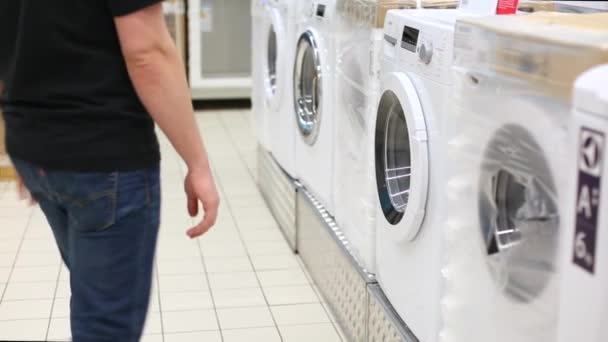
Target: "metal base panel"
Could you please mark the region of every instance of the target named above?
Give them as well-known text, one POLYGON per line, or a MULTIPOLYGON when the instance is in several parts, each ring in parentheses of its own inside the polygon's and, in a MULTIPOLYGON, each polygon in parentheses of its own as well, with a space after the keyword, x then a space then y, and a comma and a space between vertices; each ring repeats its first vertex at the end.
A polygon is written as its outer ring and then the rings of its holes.
POLYGON ((286 239, 293 251, 296 252, 298 248, 297 243, 296 204, 299 185, 285 173, 266 150, 262 147, 258 145, 258 182, 261 192, 286 239))
POLYGON ((418 342, 418 340, 399 317, 392 307, 378 284, 371 284, 368 286, 369 304, 369 314, 367 326, 368 328, 368 342, 418 342))
POLYGON ((348 251, 348 243, 332 219, 319 202, 305 189, 298 190, 297 210, 298 250, 310 274, 349 341, 358 342, 367 342, 367 322, 369 302, 367 289, 367 285, 375 282, 374 277, 361 269, 348 251))

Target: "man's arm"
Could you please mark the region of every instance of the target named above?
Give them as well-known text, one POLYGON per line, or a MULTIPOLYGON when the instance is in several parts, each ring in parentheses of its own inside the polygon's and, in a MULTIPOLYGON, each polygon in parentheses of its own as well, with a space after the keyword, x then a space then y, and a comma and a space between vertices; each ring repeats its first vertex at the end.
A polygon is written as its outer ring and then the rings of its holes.
POLYGON ((188 201, 188 210, 191 216, 198 214, 198 202, 201 201, 206 216, 201 223, 188 231, 188 235, 193 238, 202 235, 215 223, 219 202, 219 198, 211 172, 206 151, 196 123, 184 66, 167 29, 161 3, 153 5, 123 16, 116 17, 115 22, 123 53, 131 80, 142 102, 154 120, 167 136, 187 165, 189 170, 185 185, 188 201))

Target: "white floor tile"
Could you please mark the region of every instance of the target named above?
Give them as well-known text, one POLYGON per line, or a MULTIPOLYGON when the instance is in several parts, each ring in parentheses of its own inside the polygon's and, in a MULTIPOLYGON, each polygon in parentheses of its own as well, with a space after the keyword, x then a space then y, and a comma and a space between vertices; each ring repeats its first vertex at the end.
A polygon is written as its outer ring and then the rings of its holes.
POLYGON ((159 313, 152 313, 147 315, 145 325, 144 323, 143 335, 155 334, 159 334, 163 332, 161 321, 161 314, 159 313))
POLYGON ((287 269, 300 269, 300 264, 299 264, 295 255, 290 254, 288 255, 275 256, 255 255, 251 256, 252 262, 254 267, 256 271, 276 270, 287 269))
POLYGON ((212 289, 225 289, 244 288, 259 287, 258 282, 256 276, 254 272, 236 272, 234 273, 216 273, 208 274, 210 285, 212 289))
POLYGON ((58 249, 55 241, 37 240, 24 240, 20 250, 21 253, 31 253, 29 252, 38 253, 58 253, 58 249))
POLYGON ((245 272, 252 272, 253 270, 249 257, 206 257, 205 260, 205 265, 208 273, 222 273, 245 272))
POLYGON ((295 286, 267 287, 263 289, 269 304, 272 305, 299 304, 308 303, 318 303, 319 300, 311 285, 299 285, 295 286))
POLYGON ((213 309, 213 301, 209 292, 170 292, 168 293, 160 293, 160 299, 161 307, 163 312, 170 311, 178 311, 202 309, 213 309))
POLYGON ((17 252, 12 252, 12 253, 1 250, 0 255, 0 269, 3 268, 13 267, 14 264, 17 256, 17 252))
POLYGON ((282 341, 276 327, 270 327, 266 328, 253 328, 245 329, 223 330, 224 342, 280 342, 282 341))
POLYGON ((293 252, 285 241, 257 241, 255 242, 250 242, 247 246, 250 255, 255 256, 274 256, 293 255, 293 252))
POLYGON ((220 244, 216 243, 210 243, 204 240, 204 236, 201 241, 201 250, 205 258, 212 257, 243 257, 247 255, 246 249, 238 240, 220 244))
POLYGON ((23 267, 46 266, 59 266, 61 261, 60 256, 58 252, 48 253, 21 252, 20 252, 17 258, 16 262, 15 267, 23 267))
POLYGON ((0 321, 30 319, 48 319, 50 316, 52 303, 53 303, 52 299, 48 299, 44 300, 25 300, 9 301, 5 300, 0 303, 0 321))
POLYGON ((255 287, 253 288, 231 289, 213 289, 213 295, 214 301, 217 308, 245 307, 262 306, 267 305, 263 294, 260 288, 255 287))
POLYGON ((55 298, 53 305, 52 313, 52 317, 55 318, 66 318, 70 316, 70 299, 68 298, 55 298))
POLYGON ((57 284, 57 290, 55 296, 57 298, 69 298, 71 294, 71 290, 69 281, 65 280, 67 281, 59 281, 57 284))
POLYGON ((11 276, 11 282, 28 282, 51 281, 56 281, 59 275, 60 266, 36 266, 34 267, 15 267, 11 276))
POLYGON ((192 332, 200 331, 219 330, 215 313, 213 310, 192 310, 190 311, 164 312, 162 316, 164 332, 167 333, 192 332))
POLYGON ((200 332, 178 333, 165 334, 164 338, 164 342, 222 342, 222 337, 219 331, 204 331, 200 332))
POLYGON ((6 253, 17 252, 21 243, 21 239, 8 239, 6 240, 0 240, 0 251, 2 251, 2 253, 6 253))
POLYGON ((175 275, 192 274, 203 273, 204 271, 202 261, 198 258, 185 258, 187 259, 165 260, 159 260, 158 265, 159 275, 175 275))
POLYGON ((324 309, 320 303, 316 303, 314 304, 302 304, 292 305, 272 306, 271 310, 276 322, 278 326, 287 325, 295 325, 321 323, 331 323, 324 309))
POLYGON ((302 285, 309 284, 309 282, 302 270, 298 269, 289 269, 287 270, 280 270, 260 271, 257 273, 262 287, 272 287, 281 286, 298 285, 302 285))
POLYGON ((7 283, 11 274, 12 270, 12 268, 10 267, 0 267, 0 283, 7 283))
POLYGON ((31 283, 9 283, 6 288, 3 300, 15 300, 38 299, 52 299, 54 296, 54 294, 57 284, 56 282, 33 282, 31 283))
POLYGON ((0 340, 7 341, 17 341, 21 340, 38 341, 46 340, 46 335, 49 324, 49 319, 42 319, 40 320, 27 320, 5 321, 0 321, 0 340))
POLYGON ((174 275, 159 275, 159 285, 160 291, 164 293, 173 292, 200 291, 208 291, 207 279, 204 273, 194 273, 196 274, 174 275))
POLYGON ((140 338, 140 342, 162 342, 167 340, 165 339, 163 339, 163 335, 161 334, 149 334, 147 335, 143 335, 141 339, 140 338))
POLYGON ((317 324, 315 325, 283 326, 279 327, 284 342, 308 342, 312 341, 317 342, 342 342, 332 324, 317 324))
POLYGON ((50 322, 48 333, 48 340, 63 341, 68 341, 71 337, 71 327, 69 318, 53 318, 50 322))
POLYGON ((252 328, 257 327, 271 327, 275 325, 268 307, 262 307, 236 308, 224 309, 219 309, 217 310, 221 328, 222 330, 229 329, 252 328))

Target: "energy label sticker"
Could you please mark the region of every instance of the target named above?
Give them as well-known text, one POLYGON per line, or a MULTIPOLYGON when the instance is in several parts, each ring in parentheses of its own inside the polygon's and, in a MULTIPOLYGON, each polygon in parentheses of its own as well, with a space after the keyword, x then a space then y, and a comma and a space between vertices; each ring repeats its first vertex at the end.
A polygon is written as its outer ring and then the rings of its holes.
POLYGON ((592 274, 595 272, 595 262, 599 216, 599 210, 601 198, 601 178, 603 166, 603 159, 605 144, 605 135, 600 132, 582 126, 579 137, 578 175, 577 186, 576 214, 574 244, 573 263, 592 274))

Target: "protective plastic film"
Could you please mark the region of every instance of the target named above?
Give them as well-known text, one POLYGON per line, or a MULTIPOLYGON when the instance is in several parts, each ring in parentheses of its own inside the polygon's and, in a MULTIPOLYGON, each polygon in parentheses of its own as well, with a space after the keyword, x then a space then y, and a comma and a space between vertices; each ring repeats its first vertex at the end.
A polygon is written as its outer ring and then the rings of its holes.
POLYGON ((374 272, 375 260, 374 248, 375 244, 375 224, 377 196, 375 184, 373 138, 380 81, 380 65, 382 41, 382 29, 376 27, 379 21, 383 22, 386 11, 390 8, 415 8, 416 0, 395 1, 341 0, 337 2, 339 11, 336 34, 336 95, 337 103, 336 112, 335 161, 335 215, 338 223, 351 243, 351 250, 360 263, 370 272, 374 272))
POLYGON ((450 169, 447 188, 448 210, 444 275, 445 279, 445 296, 442 302, 444 328, 441 334, 443 342, 471 341, 524 342, 555 340, 559 271, 562 196, 567 184, 562 173, 564 160, 569 106, 536 93, 523 83, 493 74, 474 73, 473 69, 459 69, 455 74, 454 111, 448 120, 448 152, 450 169))
POLYGON ((573 82, 582 71, 608 60, 608 13, 586 14, 573 14, 540 12, 524 16, 472 17, 459 20, 456 27, 455 64, 466 69, 474 69, 481 72, 495 73, 519 79, 549 96, 564 100, 570 100, 573 82))
POLYGON ((364 26, 370 28, 382 28, 384 24, 384 19, 388 10, 395 9, 406 9, 417 8, 417 0, 337 0, 337 9, 341 20, 346 19, 351 25, 358 26, 364 26))

